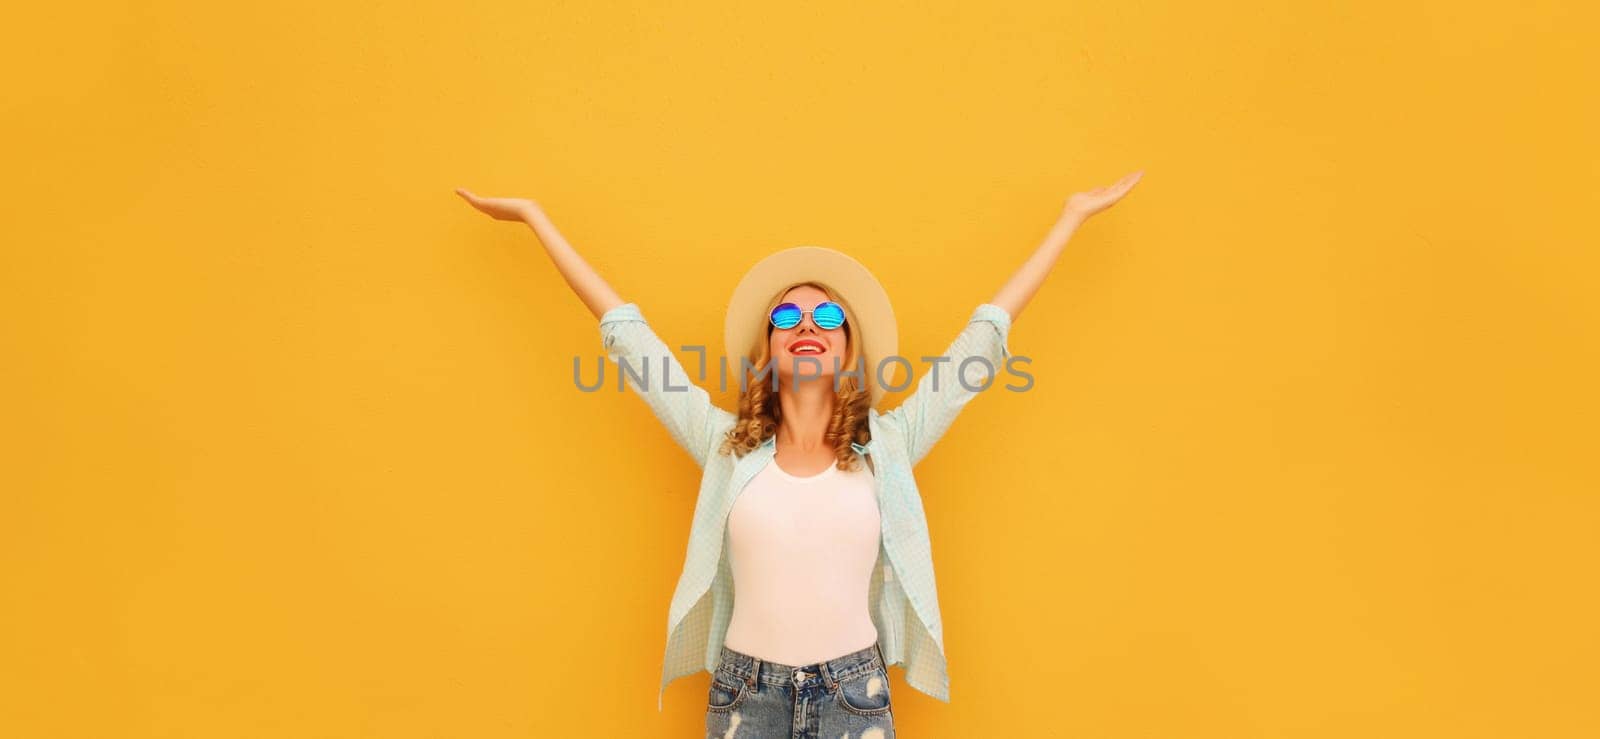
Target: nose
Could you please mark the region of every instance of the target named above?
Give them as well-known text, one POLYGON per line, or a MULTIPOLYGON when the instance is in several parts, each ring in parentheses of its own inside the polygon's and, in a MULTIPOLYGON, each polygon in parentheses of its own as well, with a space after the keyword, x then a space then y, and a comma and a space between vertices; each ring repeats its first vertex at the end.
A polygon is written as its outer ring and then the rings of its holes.
POLYGON ((814 333, 821 330, 816 324, 812 312, 808 311, 803 313, 801 322, 793 328, 798 332, 809 328, 814 333))

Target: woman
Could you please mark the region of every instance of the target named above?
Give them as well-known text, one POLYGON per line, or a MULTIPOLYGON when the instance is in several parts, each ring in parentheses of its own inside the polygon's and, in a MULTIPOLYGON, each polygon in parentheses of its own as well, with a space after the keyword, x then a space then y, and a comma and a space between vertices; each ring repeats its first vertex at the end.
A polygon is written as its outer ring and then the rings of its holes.
POLYGON ((738 413, 717 408, 646 322, 636 304, 624 302, 566 241, 535 202, 526 199, 483 197, 461 188, 456 193, 495 219, 525 222, 536 232, 561 275, 598 319, 604 345, 611 360, 629 369, 630 386, 703 470, 686 557, 670 610, 661 691, 674 679, 704 669, 713 674, 705 712, 708 737, 894 737, 887 665, 903 664, 908 684, 940 700, 949 700, 944 647, 925 516, 911 470, 976 393, 992 385, 1009 358, 1006 335, 1081 223, 1120 200, 1142 178, 1142 170, 1107 186, 1072 195, 1048 236, 990 300, 976 308, 967 325, 902 404, 885 414, 874 409, 897 362, 897 329, 885 290, 862 264, 829 248, 799 247, 775 253, 750 268, 735 290, 725 318, 726 377, 741 379, 738 413))

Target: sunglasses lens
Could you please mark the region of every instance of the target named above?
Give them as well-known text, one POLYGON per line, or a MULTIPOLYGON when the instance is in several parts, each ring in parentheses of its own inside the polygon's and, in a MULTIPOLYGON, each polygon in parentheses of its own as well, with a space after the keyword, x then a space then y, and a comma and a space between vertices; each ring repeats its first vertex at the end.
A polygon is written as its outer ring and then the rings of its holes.
POLYGON ((784 303, 774 308, 771 315, 771 321, 774 326, 780 329, 786 329, 791 328, 799 324, 802 318, 802 312, 798 305, 791 303, 784 303))
POLYGON ((845 322, 845 315, 841 306, 832 302, 822 302, 815 307, 812 315, 814 321, 819 328, 830 330, 837 328, 845 322))

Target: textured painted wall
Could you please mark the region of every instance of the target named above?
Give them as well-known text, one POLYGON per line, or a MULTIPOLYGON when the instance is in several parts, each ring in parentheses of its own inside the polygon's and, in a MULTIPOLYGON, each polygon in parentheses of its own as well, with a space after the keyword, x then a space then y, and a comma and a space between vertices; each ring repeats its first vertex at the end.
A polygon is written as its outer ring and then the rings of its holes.
POLYGON ((1044 235, 1069 193, 1145 168, 1129 199, 1085 226, 1012 331, 1011 350, 1032 357, 1033 391, 979 397, 917 471, 930 519, 949 648, 953 703, 917 694, 891 671, 902 737, 1593 738, 1600 475, 1593 464, 1600 364, 1596 10, 1588 3, 1122 3, 494 4, 157 3, 14 7, 3 33, 5 213, 0 234, 0 737, 151 738, 698 736, 708 676, 680 680, 654 705, 666 619, 694 501, 697 471, 633 395, 578 392, 571 361, 600 354, 599 330, 524 227, 488 221, 451 190, 538 198, 564 233, 672 345, 720 343, 723 303, 743 269, 769 251, 804 243, 843 249, 875 269, 897 303, 905 355, 936 354, 1044 235))

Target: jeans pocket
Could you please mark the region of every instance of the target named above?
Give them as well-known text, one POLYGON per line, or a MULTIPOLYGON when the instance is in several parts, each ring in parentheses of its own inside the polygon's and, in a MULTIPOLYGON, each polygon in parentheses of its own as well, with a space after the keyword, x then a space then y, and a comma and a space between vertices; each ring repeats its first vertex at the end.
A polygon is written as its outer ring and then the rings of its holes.
POLYGON ((888 674, 884 668, 879 667, 838 682, 834 698, 841 708, 851 713, 864 716, 876 716, 888 713, 891 709, 888 674))
POLYGON ((730 711, 736 708, 746 697, 746 683, 736 676, 719 669, 713 673, 707 701, 707 711, 715 713, 730 711))

